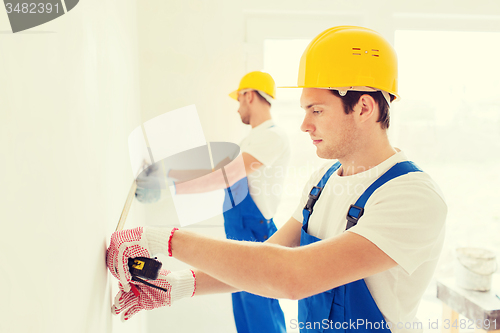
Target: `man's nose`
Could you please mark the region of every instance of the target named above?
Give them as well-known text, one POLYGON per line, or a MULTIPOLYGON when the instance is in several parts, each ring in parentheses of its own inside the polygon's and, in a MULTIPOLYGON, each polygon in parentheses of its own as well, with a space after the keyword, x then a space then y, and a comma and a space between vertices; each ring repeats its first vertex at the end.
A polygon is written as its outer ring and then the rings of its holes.
POLYGON ((304 117, 304 119, 300 127, 301 130, 305 132, 311 132, 313 129, 313 125, 310 120, 307 114, 304 117))

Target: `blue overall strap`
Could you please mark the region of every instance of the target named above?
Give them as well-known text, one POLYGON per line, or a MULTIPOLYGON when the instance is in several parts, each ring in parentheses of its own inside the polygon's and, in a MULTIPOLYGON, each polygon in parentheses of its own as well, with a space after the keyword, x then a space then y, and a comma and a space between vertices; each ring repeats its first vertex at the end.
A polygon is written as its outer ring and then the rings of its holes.
POLYGON ((341 164, 340 162, 337 162, 331 166, 321 179, 318 184, 311 189, 308 200, 303 210, 303 223, 304 225, 308 223, 309 218, 313 211, 313 208, 317 200, 318 200, 323 189, 328 180, 333 173, 340 168, 341 164))
POLYGON ((383 185, 387 182, 395 178, 408 173, 413 172, 423 172, 417 165, 410 161, 404 161, 396 164, 387 171, 368 187, 365 191, 358 199, 355 204, 350 206, 346 217, 348 222, 347 223, 346 230, 356 225, 359 219, 364 213, 364 207, 369 198, 379 187, 383 185))

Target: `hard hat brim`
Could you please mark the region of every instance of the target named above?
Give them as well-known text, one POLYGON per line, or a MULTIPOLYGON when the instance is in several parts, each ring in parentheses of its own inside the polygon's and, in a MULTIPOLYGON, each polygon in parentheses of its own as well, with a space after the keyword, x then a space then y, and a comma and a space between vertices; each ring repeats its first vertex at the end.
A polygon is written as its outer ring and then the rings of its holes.
MULTIPOLYGON (((298 86, 279 86, 276 88, 314 88, 318 89, 337 90, 343 90, 346 88, 344 87, 318 87, 298 86)), ((394 96, 394 98, 393 103, 394 101, 398 101, 402 98, 399 95, 391 92, 386 92, 389 94, 394 96)), ((372 91, 376 91, 381 89, 372 89, 374 90, 366 89, 368 90, 360 89, 353 89, 351 90, 358 91, 368 91, 366 92, 372 91)))
POLYGON ((235 100, 238 101, 238 90, 236 90, 232 92, 229 94, 229 98, 230 97, 235 100))

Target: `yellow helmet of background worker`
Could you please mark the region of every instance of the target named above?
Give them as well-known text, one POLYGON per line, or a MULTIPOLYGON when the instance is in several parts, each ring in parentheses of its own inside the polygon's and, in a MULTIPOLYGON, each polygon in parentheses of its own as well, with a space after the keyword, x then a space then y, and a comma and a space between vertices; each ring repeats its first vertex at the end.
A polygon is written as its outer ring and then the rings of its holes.
POLYGON ((399 99, 398 90, 398 79, 397 56, 395 51, 388 41, 383 38, 380 34, 370 29, 354 26, 338 26, 326 30, 313 39, 302 55, 300 62, 297 87, 306 88, 325 88, 338 90, 342 96, 349 90, 366 91, 380 90, 393 95, 395 99, 399 99))
POLYGON ((238 101, 238 93, 243 90, 249 89, 256 90, 263 92, 268 95, 273 99, 275 99, 276 93, 276 86, 274 80, 270 74, 260 71, 254 71, 245 75, 241 80, 238 89, 230 93, 229 96, 234 99, 238 101))

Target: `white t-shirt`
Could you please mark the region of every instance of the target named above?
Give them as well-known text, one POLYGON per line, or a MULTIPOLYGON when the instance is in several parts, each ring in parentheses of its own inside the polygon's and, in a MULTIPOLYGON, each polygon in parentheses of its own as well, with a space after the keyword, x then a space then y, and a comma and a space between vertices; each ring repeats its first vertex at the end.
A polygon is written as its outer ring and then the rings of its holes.
MULTIPOLYGON (((415 316, 422 296, 432 277, 443 245, 447 207, 442 194, 435 182, 424 172, 413 172, 394 179, 381 186, 371 195, 366 204, 364 213, 356 225, 348 230, 368 239, 393 259, 398 266, 364 279, 370 292, 386 321, 392 323, 392 332, 421 332, 424 325, 415 316)), ((339 176, 336 171, 327 182, 309 220, 308 233, 321 239, 331 238, 344 232, 346 225, 346 215, 350 205, 355 203, 364 190, 386 171, 395 164, 407 160, 406 156, 400 151, 372 169, 350 176, 339 176)), ((302 222, 302 213, 311 187, 316 186, 324 174, 333 163, 328 163, 311 177, 306 185, 299 205, 292 217, 302 222)))
POLYGON ((283 184, 286 174, 286 170, 290 157, 290 147, 288 139, 284 131, 274 124, 273 120, 268 120, 253 128, 245 139, 241 142, 240 147, 242 153, 247 152, 264 165, 248 175, 249 191, 252 198, 263 215, 267 219, 271 219, 275 214, 280 201, 283 190, 283 184))

